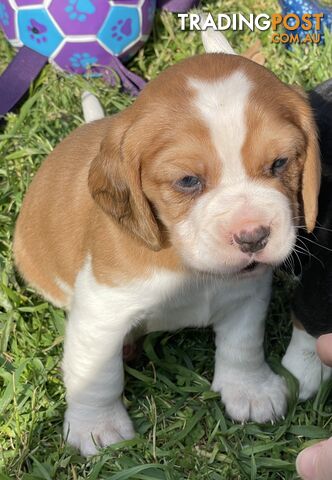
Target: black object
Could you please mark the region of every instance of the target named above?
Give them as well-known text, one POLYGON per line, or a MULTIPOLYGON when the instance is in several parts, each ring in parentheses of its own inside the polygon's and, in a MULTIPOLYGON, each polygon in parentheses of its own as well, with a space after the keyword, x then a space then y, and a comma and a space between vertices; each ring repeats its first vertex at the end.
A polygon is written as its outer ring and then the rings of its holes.
POLYGON ((303 229, 299 229, 299 236, 298 245, 300 249, 304 248, 304 244, 312 255, 299 254, 302 266, 302 274, 300 282, 295 291, 292 307, 296 316, 308 333, 316 337, 325 333, 332 333, 332 78, 317 87, 310 93, 310 100, 315 116, 319 131, 322 166, 322 180, 319 198, 319 212, 316 227, 312 234, 307 234, 303 229))

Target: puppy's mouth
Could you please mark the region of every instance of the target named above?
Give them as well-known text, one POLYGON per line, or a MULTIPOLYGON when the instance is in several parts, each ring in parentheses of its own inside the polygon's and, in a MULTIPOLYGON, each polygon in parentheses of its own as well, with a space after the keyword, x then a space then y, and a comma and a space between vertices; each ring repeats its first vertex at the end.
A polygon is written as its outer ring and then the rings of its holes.
POLYGON ((267 265, 260 262, 254 261, 250 263, 244 268, 239 271, 239 274, 250 274, 262 269, 262 268, 267 265))

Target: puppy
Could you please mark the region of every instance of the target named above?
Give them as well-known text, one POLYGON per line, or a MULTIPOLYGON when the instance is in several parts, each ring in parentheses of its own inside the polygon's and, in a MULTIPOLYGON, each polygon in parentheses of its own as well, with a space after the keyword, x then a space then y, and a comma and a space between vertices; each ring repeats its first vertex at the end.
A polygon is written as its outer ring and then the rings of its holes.
MULTIPOLYGON (((309 236, 303 229, 299 229, 298 253, 302 268, 302 273, 299 284, 296 289, 293 304, 293 313, 294 327, 291 341, 283 361, 284 366, 298 379, 300 388, 299 393, 300 398, 304 400, 310 397, 316 393, 322 380, 330 378, 332 373, 332 369, 322 364, 316 352, 316 337, 323 334, 332 332, 332 80, 328 80, 310 93, 310 99, 319 129, 322 164, 322 181, 319 199, 319 211, 317 225, 313 233, 309 236), (310 257, 307 252, 312 253, 310 257)), ((298 268, 296 273, 301 274, 301 269, 298 268)))
POLYGON ((85 455, 94 454, 98 447, 134 437, 133 427, 121 400, 123 381, 122 349, 125 337, 136 328, 146 332, 192 326, 213 326, 216 336, 215 370, 212 389, 220 393, 229 416, 235 420, 265 422, 282 416, 286 411, 287 391, 283 379, 273 373, 265 361, 263 349, 264 321, 270 297, 272 270, 291 253, 296 237, 296 218, 303 213, 308 231, 313 229, 316 217, 320 174, 319 153, 314 121, 308 101, 297 91, 281 82, 268 70, 240 56, 223 54, 203 54, 186 60, 168 69, 148 84, 133 105, 116 115, 80 127, 55 148, 38 171, 26 195, 16 226, 14 252, 17 266, 24 278, 49 301, 68 310, 68 321, 64 347, 63 368, 67 402, 64 427, 65 437, 85 455))

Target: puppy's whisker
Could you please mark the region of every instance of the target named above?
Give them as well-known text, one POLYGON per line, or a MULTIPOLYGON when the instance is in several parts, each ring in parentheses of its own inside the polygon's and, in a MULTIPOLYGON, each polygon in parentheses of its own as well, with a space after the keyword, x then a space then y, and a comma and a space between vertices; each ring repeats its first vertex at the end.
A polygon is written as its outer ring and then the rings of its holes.
POLYGON ((304 217, 302 216, 294 216, 296 217, 292 217, 292 219, 293 221, 299 219, 303 219, 304 221, 304 217))
POLYGON ((295 254, 298 260, 300 267, 300 276, 302 276, 303 270, 302 264, 299 256, 296 250, 295 251, 295 247, 294 246, 293 251, 295 254))
POLYGON ((291 271, 294 277, 295 273, 295 264, 294 259, 290 254, 289 259, 289 260, 291 271))
POLYGON ((311 254, 311 253, 308 246, 306 244, 302 239, 298 237, 297 239, 299 243, 300 241, 303 246, 301 246, 297 244, 295 244, 296 249, 297 248, 301 248, 306 251, 310 256, 311 254))
POLYGON ((329 248, 323 245, 308 238, 306 238, 302 236, 298 236, 299 239, 300 237, 307 241, 308 241, 313 244, 318 246, 319 247, 331 252, 332 252, 332 249, 329 248))
MULTIPOLYGON (((284 262, 287 269, 288 270, 289 268, 289 273, 294 276, 294 265, 292 257, 289 255, 285 260, 284 262)), ((281 268, 277 269, 280 270, 280 269, 281 268)))
POLYGON ((322 261, 316 256, 310 252, 307 248, 305 249, 302 247, 298 245, 295 247, 294 248, 294 252, 296 249, 300 249, 302 250, 297 252, 300 254, 303 254, 301 253, 308 255, 310 257, 314 258, 316 260, 324 267, 324 265, 322 261))
POLYGON ((289 261, 291 268, 293 276, 295 273, 295 263, 294 259, 290 253, 289 256, 289 261))
POLYGON ((298 245, 299 246, 294 247, 294 251, 295 250, 300 254, 304 254, 310 257, 311 256, 312 256, 310 252, 311 251, 309 251, 298 245))
MULTIPOLYGON (((315 226, 315 230, 321 230, 325 231, 332 232, 332 229, 319 225, 317 221, 317 224, 315 226)), ((302 225, 296 225, 297 228, 306 228, 306 225, 304 224, 300 224, 302 225)), ((294 221, 294 218, 293 219, 294 221)))
POLYGON ((316 225, 315 229, 323 230, 325 231, 332 232, 332 229, 326 228, 327 227, 318 226, 316 225))
POLYGON ((317 219, 316 224, 317 225, 321 227, 323 226, 317 219))

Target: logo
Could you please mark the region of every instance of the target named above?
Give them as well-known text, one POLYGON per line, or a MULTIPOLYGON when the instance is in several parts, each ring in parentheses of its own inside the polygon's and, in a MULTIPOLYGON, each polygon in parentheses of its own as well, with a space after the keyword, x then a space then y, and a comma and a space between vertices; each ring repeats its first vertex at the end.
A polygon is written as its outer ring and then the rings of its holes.
POLYGON ((230 30, 237 31, 242 31, 246 29, 262 31, 268 30, 272 31, 271 41, 274 43, 313 43, 317 44, 321 42, 322 22, 324 17, 324 13, 306 13, 301 16, 294 13, 289 13, 285 15, 278 13, 270 15, 265 13, 257 14, 252 13, 247 15, 240 13, 227 14, 221 13, 214 16, 210 13, 202 19, 199 14, 191 13, 179 13, 180 25, 181 30, 196 30, 203 31, 209 28, 220 31, 230 30), (282 27, 288 32, 280 31, 282 27))

